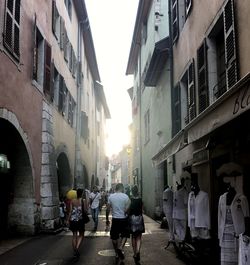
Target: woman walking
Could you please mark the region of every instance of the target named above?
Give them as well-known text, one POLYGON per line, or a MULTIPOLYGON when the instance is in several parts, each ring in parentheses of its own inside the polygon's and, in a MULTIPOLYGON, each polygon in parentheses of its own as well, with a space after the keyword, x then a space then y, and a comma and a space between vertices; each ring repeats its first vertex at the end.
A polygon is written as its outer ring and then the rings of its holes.
POLYGON ((83 189, 77 189, 77 198, 71 200, 69 207, 69 212, 67 222, 68 225, 69 223, 69 228, 72 232, 73 234, 72 241, 72 245, 74 253, 74 257, 77 259, 80 257, 79 248, 84 238, 85 226, 83 219, 83 212, 85 208, 86 210, 86 203, 85 199, 82 198, 83 193, 83 189))
POLYGON ((132 186, 132 192, 131 203, 129 211, 130 226, 131 232, 131 237, 133 250, 134 254, 133 256, 135 263, 135 264, 140 265, 140 252, 142 240, 142 235, 145 231, 145 227, 143 217, 143 204, 142 200, 139 196, 139 193, 137 185, 132 186))

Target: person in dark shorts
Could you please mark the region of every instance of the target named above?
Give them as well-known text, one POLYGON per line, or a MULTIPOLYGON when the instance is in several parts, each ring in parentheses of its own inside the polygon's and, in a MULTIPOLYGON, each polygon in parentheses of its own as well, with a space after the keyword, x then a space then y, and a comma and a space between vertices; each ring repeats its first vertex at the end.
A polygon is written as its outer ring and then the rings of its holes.
POLYGON ((135 263, 135 264, 140 265, 140 251, 141 247, 142 235, 145 231, 145 226, 143 216, 143 204, 142 200, 139 196, 139 193, 137 185, 132 186, 132 192, 131 203, 129 211, 130 228, 132 245, 134 254, 133 256, 135 263))
POLYGON ((115 189, 115 193, 111 194, 108 199, 108 203, 107 205, 108 209, 111 209, 112 215, 112 221, 110 233, 110 237, 112 240, 113 246, 116 253, 116 259, 119 258, 122 260, 125 258, 123 249, 125 244, 127 240, 130 236, 129 224, 128 221, 127 212, 129 208, 130 204, 130 200, 128 196, 124 193, 124 187, 122 183, 118 183, 115 189))
POLYGON ((86 210, 86 203, 85 199, 82 198, 83 193, 83 189, 77 189, 77 197, 76 199, 72 199, 69 206, 69 212, 67 220, 67 224, 69 224, 69 228, 72 232, 73 234, 72 241, 72 245, 74 253, 74 258, 79 258, 80 255, 79 248, 83 240, 84 236, 85 229, 85 225, 82 217, 82 213, 85 208, 86 210))

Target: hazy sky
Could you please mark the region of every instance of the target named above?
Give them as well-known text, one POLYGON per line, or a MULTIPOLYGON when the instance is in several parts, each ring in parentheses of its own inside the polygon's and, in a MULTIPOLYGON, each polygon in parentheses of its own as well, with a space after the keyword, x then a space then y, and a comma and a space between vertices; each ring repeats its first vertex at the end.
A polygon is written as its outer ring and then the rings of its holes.
POLYGON ((89 17, 90 25, 96 53, 98 66, 107 101, 111 114, 111 120, 107 120, 108 137, 107 142, 107 155, 111 156, 113 154, 119 152, 124 144, 128 143, 129 138, 128 127, 132 120, 131 115, 131 101, 127 92, 128 88, 132 87, 133 83, 133 77, 125 75, 128 59, 132 38, 135 22, 137 9, 139 0, 85 0, 87 10, 89 17))

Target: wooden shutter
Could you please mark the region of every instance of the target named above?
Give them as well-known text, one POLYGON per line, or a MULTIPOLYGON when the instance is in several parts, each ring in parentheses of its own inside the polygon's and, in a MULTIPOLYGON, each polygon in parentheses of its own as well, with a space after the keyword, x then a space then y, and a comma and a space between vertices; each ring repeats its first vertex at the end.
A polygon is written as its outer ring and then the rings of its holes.
POLYGON ((50 85, 50 95, 52 102, 54 99, 54 93, 55 89, 54 85, 55 87, 54 72, 55 72, 54 69, 55 68, 54 65, 54 61, 52 61, 51 64, 51 70, 50 85))
POLYGON ((51 82, 51 46, 45 39, 44 41, 44 87, 44 92, 49 94, 50 96, 51 82))
POLYGON ((4 36, 3 41, 4 45, 8 50, 12 54, 13 54, 16 59, 19 59, 20 55, 20 12, 21 4, 20 0, 6 0, 5 19, 4 36))
POLYGON ((199 106, 199 113, 200 113, 205 110, 208 106, 209 102, 208 93, 207 74, 207 50, 206 41, 204 41, 200 47, 197 52, 197 57, 198 85, 199 106))
POLYGON ((65 22, 63 18, 61 16, 60 18, 60 49, 63 50, 64 48, 65 39, 64 41, 65 38, 65 31, 66 33, 65 26, 65 22))
POLYGON ((36 13, 34 18, 33 35, 33 73, 32 78, 35 80, 37 80, 38 61, 38 57, 37 40, 37 32, 36 17, 36 13))
POLYGON ((172 30, 173 44, 178 39, 179 33, 179 22, 178 5, 178 0, 172 0, 172 30))
POLYGON ((192 7, 192 0, 185 0, 186 15, 187 17, 190 12, 192 7))
POLYGON ((189 121, 193 120, 195 118, 196 114, 196 104, 195 87, 195 74, 194 63, 194 59, 189 66, 188 69, 188 109, 189 121))
POLYGON ((62 112, 63 108, 63 93, 64 81, 62 76, 60 74, 59 79, 59 95, 58 110, 60 112, 62 112))
POLYGON ((180 132, 181 126, 181 109, 180 92, 180 85, 179 83, 174 87, 173 92, 173 99, 174 103, 173 108, 173 133, 174 135, 178 133, 179 130, 180 132))
POLYGON ((233 0, 229 0, 226 5, 225 5, 223 14, 224 22, 225 47, 225 55, 226 73, 226 77, 227 87, 228 89, 234 85, 237 82, 238 78, 237 70, 236 45, 235 23, 234 20, 234 2, 233 0))
POLYGON ((52 3, 52 31, 55 36, 56 36, 56 4, 55 0, 53 0, 52 3))
POLYGON ((68 90, 64 79, 63 82, 63 100, 62 105, 63 103, 62 109, 62 111, 63 117, 66 113, 67 102, 67 98, 68 90))

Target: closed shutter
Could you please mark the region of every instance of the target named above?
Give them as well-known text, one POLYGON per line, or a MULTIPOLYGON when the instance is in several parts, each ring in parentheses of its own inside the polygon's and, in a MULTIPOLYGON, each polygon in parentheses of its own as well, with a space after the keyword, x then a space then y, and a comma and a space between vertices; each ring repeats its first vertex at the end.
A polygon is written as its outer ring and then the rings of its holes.
POLYGON ((6 0, 5 22, 4 31, 4 45, 7 50, 17 59, 19 59, 20 55, 20 10, 21 4, 20 0, 6 0))
POLYGON ((44 76, 44 92, 50 95, 51 85, 51 46, 45 39, 44 42, 44 76))
POLYGON ((77 83, 79 86, 82 82, 82 64, 79 60, 77 63, 77 83))
POLYGON ((206 41, 204 41, 201 46, 198 50, 197 55, 198 84, 199 107, 199 113, 200 113, 205 110, 208 106, 209 102, 208 93, 207 72, 207 50, 206 41))
POLYGON ((195 87, 195 75, 194 62, 193 60, 189 66, 188 71, 188 107, 189 121, 193 120, 196 116, 196 104, 195 87))
POLYGON ((38 62, 38 57, 37 40, 37 32, 36 17, 36 13, 34 18, 33 35, 33 73, 32 78, 33 76, 33 80, 37 80, 37 76, 38 62))
POLYGON ((172 0, 172 31, 173 39, 173 43, 175 43, 178 38, 179 34, 179 22, 178 5, 178 0, 172 0))
POLYGON ((52 31, 55 36, 56 36, 56 4, 55 0, 53 0, 52 3, 52 31))
POLYGON ((238 78, 237 70, 236 45, 235 23, 234 20, 234 2, 233 0, 229 0, 225 6, 223 14, 224 20, 224 24, 225 46, 225 54, 226 74, 227 88, 229 89, 230 88, 237 82, 238 78))
POLYGON ((180 92, 180 85, 179 83, 174 87, 173 92, 173 98, 174 102, 173 109, 173 133, 174 135, 178 133, 180 131, 181 127, 181 109, 180 92))

